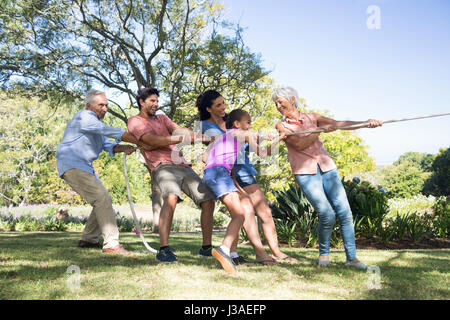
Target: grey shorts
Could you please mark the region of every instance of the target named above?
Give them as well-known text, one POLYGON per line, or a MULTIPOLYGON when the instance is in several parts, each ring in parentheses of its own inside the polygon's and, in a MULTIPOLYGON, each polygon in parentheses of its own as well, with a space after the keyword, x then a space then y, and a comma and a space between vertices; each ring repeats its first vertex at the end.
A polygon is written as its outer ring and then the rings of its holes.
POLYGON ((153 178, 160 188, 162 198, 165 199, 168 195, 173 194, 177 195, 180 200, 183 200, 182 195, 182 191, 199 206, 203 201, 214 200, 214 197, 207 187, 203 183, 201 179, 191 167, 186 167, 176 164, 162 163, 156 167, 153 172, 153 178))

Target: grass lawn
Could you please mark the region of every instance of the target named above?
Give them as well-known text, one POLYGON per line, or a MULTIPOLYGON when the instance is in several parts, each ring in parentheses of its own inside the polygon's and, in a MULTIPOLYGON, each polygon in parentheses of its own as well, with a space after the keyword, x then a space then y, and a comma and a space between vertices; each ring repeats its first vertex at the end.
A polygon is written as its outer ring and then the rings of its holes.
MULTIPOLYGON (((82 249, 75 247, 82 234, 74 232, 1 232, 0 237, 0 299, 200 299, 236 300, 247 299, 281 299, 292 300, 315 299, 433 299, 449 300, 449 295, 450 249, 422 250, 358 250, 358 258, 369 266, 379 266, 381 279, 380 289, 369 289, 375 274, 360 270, 350 269, 344 266, 345 254, 343 250, 331 250, 332 264, 326 268, 318 268, 317 263, 318 249, 284 248, 285 252, 299 259, 299 263, 268 267, 260 265, 238 267, 238 274, 234 276, 225 273, 214 259, 198 257, 197 253, 201 242, 201 233, 171 233, 171 245, 176 251, 178 262, 174 264, 161 264, 156 261, 154 254, 147 253, 138 236, 131 233, 121 233, 121 243, 134 254, 130 256, 119 256, 101 253, 101 249, 82 249), (70 265, 77 265, 81 271, 80 288, 71 290, 69 285, 76 275, 65 272, 70 265)), ((241 245, 239 252, 250 259, 254 259, 253 249, 248 245, 241 245)), ((155 248, 159 242, 157 235, 146 233, 146 240, 155 248)), ((224 233, 214 233, 212 245, 219 245, 224 233)))

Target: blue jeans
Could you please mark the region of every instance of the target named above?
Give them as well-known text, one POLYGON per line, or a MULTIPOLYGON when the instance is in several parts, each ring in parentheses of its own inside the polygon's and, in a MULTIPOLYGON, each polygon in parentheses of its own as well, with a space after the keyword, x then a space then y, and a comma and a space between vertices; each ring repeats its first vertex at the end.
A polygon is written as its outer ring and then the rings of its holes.
POLYGON ((356 249, 352 214, 345 190, 341 182, 337 169, 325 172, 322 172, 319 166, 316 174, 297 174, 295 177, 305 195, 318 214, 319 216, 318 232, 319 238, 319 255, 328 255, 330 251, 330 239, 335 222, 336 214, 339 220, 340 230, 344 244, 347 260, 356 260, 356 249))

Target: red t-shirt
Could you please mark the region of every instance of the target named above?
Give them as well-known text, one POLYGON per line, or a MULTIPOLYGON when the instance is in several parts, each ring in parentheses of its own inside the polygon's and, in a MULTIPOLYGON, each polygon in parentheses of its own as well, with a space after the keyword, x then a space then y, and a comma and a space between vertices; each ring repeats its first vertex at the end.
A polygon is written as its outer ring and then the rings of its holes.
MULTIPOLYGON (((128 121, 128 131, 134 135, 138 140, 146 133, 150 133, 154 135, 167 136, 172 135, 172 130, 174 123, 166 115, 160 114, 161 115, 156 115, 150 118, 145 118, 138 115, 131 117, 128 121)), ((184 166, 189 166, 189 165, 184 158, 180 150, 173 144, 150 151, 141 150, 141 153, 151 171, 152 171, 162 162, 166 163, 183 165, 184 166)))

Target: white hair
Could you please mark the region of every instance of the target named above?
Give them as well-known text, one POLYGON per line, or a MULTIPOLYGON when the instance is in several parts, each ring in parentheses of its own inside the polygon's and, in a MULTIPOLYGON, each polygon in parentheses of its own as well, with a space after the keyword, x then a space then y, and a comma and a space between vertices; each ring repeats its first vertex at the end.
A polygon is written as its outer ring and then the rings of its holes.
POLYGON ((295 106, 298 107, 298 100, 299 100, 297 91, 294 88, 290 87, 283 87, 281 88, 275 89, 272 93, 272 99, 275 103, 275 101, 277 97, 281 97, 286 99, 290 101, 293 96, 295 100, 295 106))
POLYGON ((104 95, 106 94, 102 91, 94 89, 90 89, 86 94, 85 99, 85 103, 88 104, 92 103, 94 99, 95 96, 100 95, 104 95))

